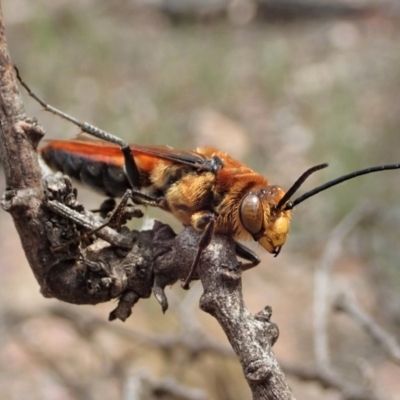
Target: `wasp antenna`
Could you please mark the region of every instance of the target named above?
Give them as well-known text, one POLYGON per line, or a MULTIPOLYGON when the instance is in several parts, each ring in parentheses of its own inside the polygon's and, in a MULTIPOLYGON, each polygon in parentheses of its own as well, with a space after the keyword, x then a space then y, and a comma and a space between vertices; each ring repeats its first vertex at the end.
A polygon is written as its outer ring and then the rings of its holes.
POLYGON ((322 191, 346 181, 362 175, 370 174, 370 173, 383 171, 388 170, 400 169, 400 164, 392 164, 390 165, 384 165, 372 167, 360 170, 344 175, 326 183, 311 190, 296 199, 292 202, 288 203, 284 210, 290 210, 307 199, 317 194, 322 191))
MULTIPOLYGON (((323 163, 310 168, 301 175, 297 180, 285 194, 276 206, 275 208, 277 211, 281 210, 283 206, 284 206, 300 187, 310 175, 317 171, 322 169, 328 167, 328 163, 323 163)), ((294 207, 288 208, 292 203, 290 203, 283 209, 286 210, 293 208, 294 207)))

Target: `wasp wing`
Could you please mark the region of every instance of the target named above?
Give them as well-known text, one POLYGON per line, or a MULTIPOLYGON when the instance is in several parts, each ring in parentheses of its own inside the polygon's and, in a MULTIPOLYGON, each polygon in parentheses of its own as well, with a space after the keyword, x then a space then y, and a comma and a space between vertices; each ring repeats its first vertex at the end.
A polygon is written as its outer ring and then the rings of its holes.
POLYGON ((168 146, 149 146, 131 145, 130 147, 135 158, 139 154, 145 155, 152 156, 158 159, 169 161, 173 163, 183 164, 186 165, 201 169, 204 165, 207 160, 206 156, 195 151, 179 150, 174 149, 168 146))
MULTIPOLYGON (((120 148, 116 145, 107 142, 80 138, 76 140, 50 140, 40 151, 45 162, 54 169, 61 171, 95 189, 112 197, 120 197, 130 186, 124 171, 125 161, 120 148)), ((196 170, 206 169, 209 157, 194 151, 176 150, 166 146, 148 146, 132 145, 130 148, 145 187, 149 183, 148 178, 160 162, 170 164, 187 165, 196 170)))
MULTIPOLYGON (((47 141, 48 145, 40 150, 41 154, 45 156, 51 151, 65 152, 82 156, 92 160, 105 163, 109 165, 120 166, 124 166, 124 159, 120 148, 116 145, 107 142, 83 138, 75 140, 53 140, 47 141)), ((190 166, 197 168, 201 168, 209 157, 194 151, 176 150, 168 146, 152 146, 130 145, 131 150, 134 157, 147 156, 154 158, 190 166)))

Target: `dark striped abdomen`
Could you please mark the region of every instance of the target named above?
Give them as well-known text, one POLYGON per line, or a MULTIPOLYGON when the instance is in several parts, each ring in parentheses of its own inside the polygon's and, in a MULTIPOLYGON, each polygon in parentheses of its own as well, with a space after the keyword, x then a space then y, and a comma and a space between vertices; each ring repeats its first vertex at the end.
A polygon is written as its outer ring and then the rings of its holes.
POLYGON ((94 161, 87 156, 65 150, 53 148, 49 145, 41 150, 41 155, 45 162, 54 170, 60 171, 73 178, 108 196, 115 197, 121 197, 130 186, 129 182, 125 174, 123 167, 109 164, 99 161, 94 161))

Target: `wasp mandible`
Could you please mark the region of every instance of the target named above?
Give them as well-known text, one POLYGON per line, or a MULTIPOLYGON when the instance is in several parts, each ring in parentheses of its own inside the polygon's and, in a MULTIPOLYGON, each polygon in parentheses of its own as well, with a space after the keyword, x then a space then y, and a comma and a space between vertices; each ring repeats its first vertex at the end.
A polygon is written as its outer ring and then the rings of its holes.
MULTIPOLYGON (((81 122, 44 102, 23 82, 17 71, 17 77, 29 94, 47 110, 75 124, 84 132, 103 141, 85 140, 50 140, 41 151, 42 157, 50 166, 71 176, 111 197, 121 197, 128 189, 132 190, 133 199, 136 203, 158 207, 173 214, 185 226, 191 226, 203 233, 197 254, 192 266, 191 271, 183 286, 187 288, 194 272, 202 250, 207 246, 214 233, 228 235, 236 240, 252 239, 257 242, 270 253, 277 257, 287 239, 293 208, 302 202, 320 192, 347 180, 369 173, 400 168, 400 164, 385 165, 359 170, 330 181, 307 192, 293 201, 291 199, 298 189, 311 174, 329 165, 325 163, 315 166, 304 172, 286 193, 280 186, 270 184, 266 179, 226 153, 210 147, 200 148, 192 151, 176 150, 166 146, 151 146, 129 145, 117 137, 86 123, 81 122)), ((259 257, 248 248, 237 242, 236 248, 238 255, 250 262, 250 267, 259 264, 259 257)))

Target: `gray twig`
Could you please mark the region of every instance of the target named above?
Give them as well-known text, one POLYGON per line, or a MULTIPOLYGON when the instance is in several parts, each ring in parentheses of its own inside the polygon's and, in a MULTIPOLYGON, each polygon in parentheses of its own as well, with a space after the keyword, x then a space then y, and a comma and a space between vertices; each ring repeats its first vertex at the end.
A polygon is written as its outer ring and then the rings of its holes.
POLYGON ((365 205, 355 209, 344 218, 336 227, 332 232, 325 247, 322 257, 317 263, 314 281, 314 346, 316 361, 319 366, 324 367, 330 364, 328 336, 327 323, 328 325, 328 315, 331 309, 330 287, 332 283, 331 275, 331 271, 336 260, 342 249, 342 243, 348 234, 354 227, 365 215, 368 210, 365 205))
POLYGON ((358 303, 354 295, 350 290, 341 293, 337 298, 334 304, 337 310, 347 313, 351 317, 378 343, 394 363, 400 365, 400 346, 396 339, 382 328, 373 318, 366 313, 358 303))

